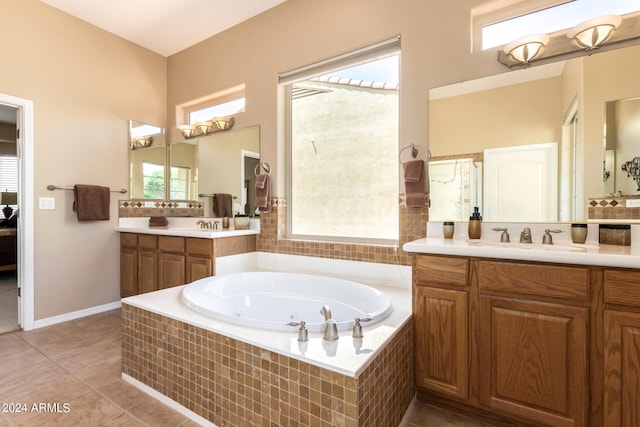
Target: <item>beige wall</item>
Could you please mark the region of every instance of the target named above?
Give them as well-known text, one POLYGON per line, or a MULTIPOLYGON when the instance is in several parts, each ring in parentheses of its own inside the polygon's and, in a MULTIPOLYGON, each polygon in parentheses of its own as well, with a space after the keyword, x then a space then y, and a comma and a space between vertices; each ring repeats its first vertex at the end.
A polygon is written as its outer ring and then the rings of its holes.
POLYGON ((470 8, 484 2, 477 0, 464 0, 452 2, 409 0, 399 2, 392 0, 360 0, 312 2, 303 0, 288 1, 252 19, 169 58, 168 63, 168 134, 177 139, 174 106, 245 82, 247 99, 246 112, 236 116, 236 128, 259 123, 261 127, 261 159, 270 163, 274 171, 274 195, 284 197, 284 150, 278 149, 279 139, 277 112, 277 74, 282 72, 370 44, 397 34, 402 35, 402 75, 400 131, 402 147, 411 143, 426 144, 428 132, 428 88, 506 71, 496 60, 495 51, 470 54, 470 8))
POLYGON ((485 149, 552 142, 561 142, 561 102, 562 90, 560 77, 556 77, 508 86, 490 90, 430 101, 430 130, 429 147, 433 156, 457 155, 469 153, 481 152, 485 149))
POLYGON ((35 307, 35 320, 119 301, 119 239, 115 231, 118 216, 117 201, 121 194, 112 193, 110 221, 79 223, 72 210, 73 192, 60 190, 53 192, 46 190, 47 185, 72 185, 76 183, 105 185, 115 189, 128 188, 128 119, 151 123, 166 123, 166 58, 144 49, 50 7, 37 0, 0 0, 0 36, 3 42, 3 58, 10 58, 0 69, 0 93, 33 100, 34 106, 34 163, 35 307), (55 197, 56 210, 37 210, 37 197, 55 197))

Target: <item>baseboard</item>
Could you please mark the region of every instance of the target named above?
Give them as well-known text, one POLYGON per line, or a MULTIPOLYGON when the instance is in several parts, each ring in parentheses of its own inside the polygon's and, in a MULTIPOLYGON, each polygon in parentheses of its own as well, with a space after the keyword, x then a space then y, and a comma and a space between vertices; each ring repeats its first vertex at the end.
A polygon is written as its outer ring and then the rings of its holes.
POLYGON ((152 388, 132 377, 123 373, 122 378, 124 381, 130 384, 152 397, 169 407, 180 413, 194 422, 201 426, 216 427, 217 426, 199 415, 152 388))
POLYGON ((34 329, 40 328, 88 316, 108 311, 120 308, 121 306, 121 301, 114 302, 98 306, 54 316, 34 321, 34 329))

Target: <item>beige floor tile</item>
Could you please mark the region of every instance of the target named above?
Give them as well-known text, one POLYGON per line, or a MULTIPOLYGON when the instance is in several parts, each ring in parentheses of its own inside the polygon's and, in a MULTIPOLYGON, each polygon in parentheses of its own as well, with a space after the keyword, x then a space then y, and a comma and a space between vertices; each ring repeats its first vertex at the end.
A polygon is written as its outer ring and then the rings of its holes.
POLYGON ((143 396, 141 403, 129 409, 128 412, 138 419, 152 426, 178 426, 186 421, 186 417, 173 410, 150 396, 143 396))
POLYGON ((414 400, 406 414, 403 422, 400 427, 487 427, 491 426, 445 410, 431 406, 425 403, 414 400))
POLYGON ((4 356, 14 354, 22 351, 27 350, 32 348, 32 346, 18 337, 15 333, 6 334, 0 335, 0 359, 4 356))
POLYGON ((98 391, 106 397, 122 408, 127 410, 144 402, 144 400, 148 395, 132 385, 121 379, 99 388, 98 391))

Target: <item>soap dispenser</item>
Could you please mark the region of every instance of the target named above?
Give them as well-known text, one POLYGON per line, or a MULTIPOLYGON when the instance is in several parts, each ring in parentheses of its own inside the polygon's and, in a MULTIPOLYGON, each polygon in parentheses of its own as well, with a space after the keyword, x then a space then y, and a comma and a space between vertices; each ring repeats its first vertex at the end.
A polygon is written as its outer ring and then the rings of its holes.
POLYGON ((474 207, 474 211, 469 220, 468 229, 468 235, 469 239, 480 239, 481 235, 481 226, 482 218, 479 211, 479 207, 474 207))

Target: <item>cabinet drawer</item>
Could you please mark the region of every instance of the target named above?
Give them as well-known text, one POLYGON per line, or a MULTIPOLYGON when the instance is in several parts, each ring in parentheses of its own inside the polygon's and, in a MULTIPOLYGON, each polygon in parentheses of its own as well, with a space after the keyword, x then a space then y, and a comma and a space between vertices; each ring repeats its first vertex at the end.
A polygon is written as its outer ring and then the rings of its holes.
POLYGON ((158 246, 161 251, 172 252, 185 253, 185 238, 181 237, 163 236, 159 236, 158 246))
POLYGON ((605 302, 610 303, 636 306, 640 306, 640 271, 610 270, 605 270, 604 274, 605 294, 605 302))
POLYGON ((213 244, 211 239, 191 238, 186 238, 186 251, 188 254, 208 256, 213 256, 213 244))
POLYGON ((458 287, 468 287, 468 260, 463 258, 432 256, 428 255, 420 255, 414 257, 414 265, 413 267, 415 283, 419 285, 429 285, 440 284, 458 287))
POLYGON ((120 237, 121 247, 123 247, 136 248, 138 244, 137 234, 131 233, 120 233, 120 237))
POLYGON ((589 268, 546 265, 537 265, 500 262, 480 261, 478 268, 479 291, 500 291, 535 296, 555 297, 586 301, 589 295, 589 268))
POLYGON ((139 234, 138 237, 138 247, 145 249, 157 249, 158 243, 158 236, 154 235, 143 234, 139 234))

